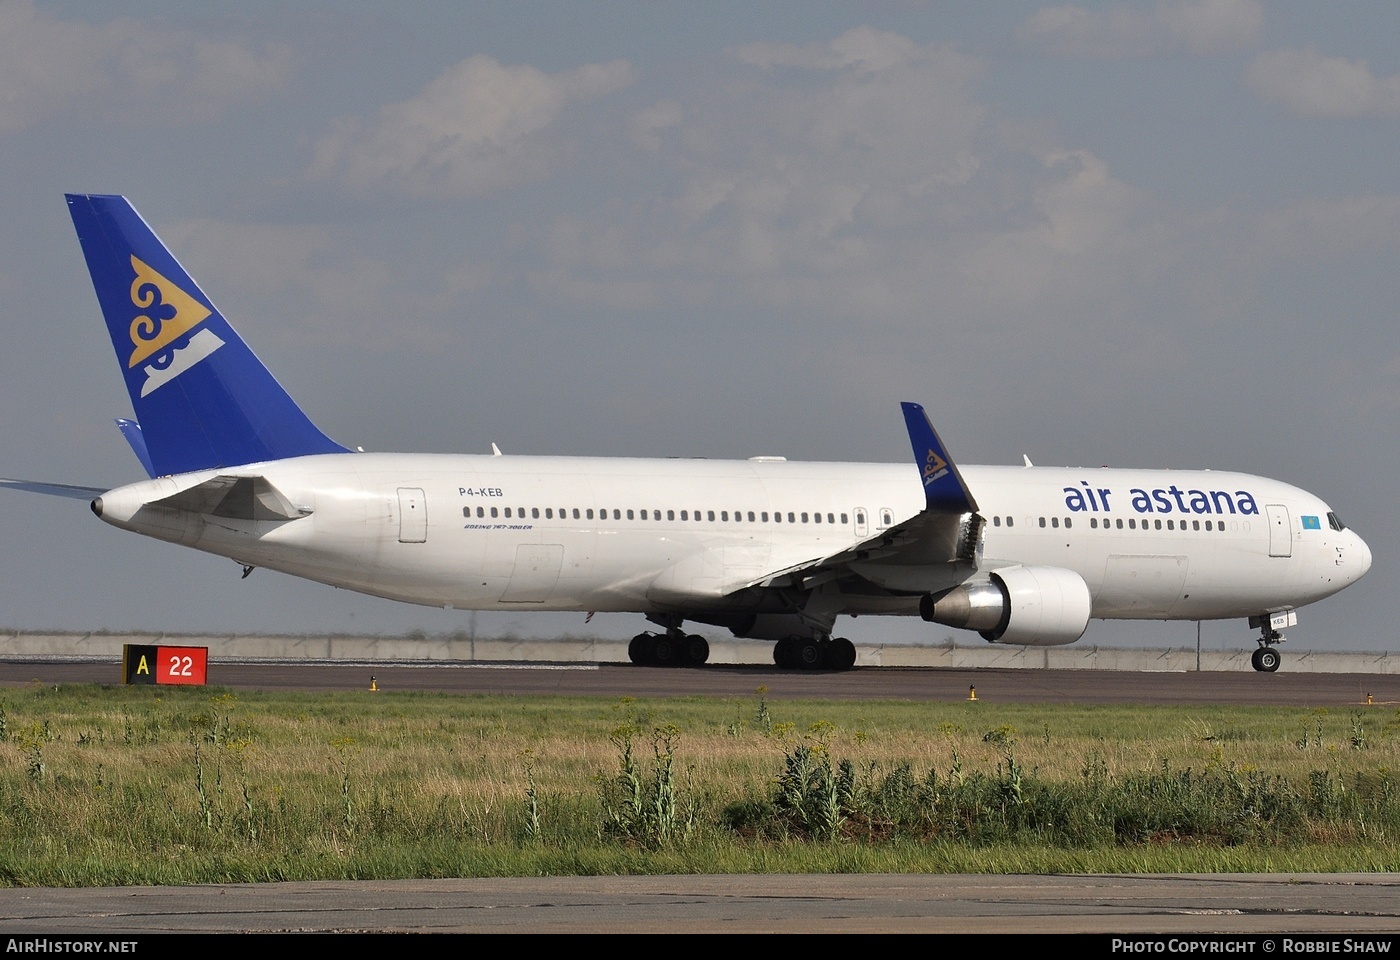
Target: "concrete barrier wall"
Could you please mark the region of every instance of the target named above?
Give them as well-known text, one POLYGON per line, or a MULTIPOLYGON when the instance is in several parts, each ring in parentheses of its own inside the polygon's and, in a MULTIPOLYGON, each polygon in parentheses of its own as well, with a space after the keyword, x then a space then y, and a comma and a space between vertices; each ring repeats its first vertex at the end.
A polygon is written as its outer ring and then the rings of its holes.
MULTIPOLYGON (((211 659, 285 659, 289 660, 616 663, 627 662, 627 642, 584 638, 475 638, 462 634, 427 636, 296 635, 290 636, 13 632, 0 635, 0 659, 43 659, 77 657, 119 660, 125 643, 208 647, 211 659)), ((888 666, 1186 672, 1198 669, 1195 648, 1136 649, 1075 645, 1056 647, 1024 647, 993 644, 951 645, 944 643, 933 645, 877 645, 858 648, 858 666, 888 666)), ((1283 669, 1289 672, 1400 673, 1400 657, 1392 658, 1388 652, 1316 652, 1283 647, 1283 669)), ((772 643, 721 638, 710 640, 712 663, 771 664, 772 643)), ((1202 650, 1199 669, 1206 671, 1248 671, 1252 644, 1229 650, 1202 650)))

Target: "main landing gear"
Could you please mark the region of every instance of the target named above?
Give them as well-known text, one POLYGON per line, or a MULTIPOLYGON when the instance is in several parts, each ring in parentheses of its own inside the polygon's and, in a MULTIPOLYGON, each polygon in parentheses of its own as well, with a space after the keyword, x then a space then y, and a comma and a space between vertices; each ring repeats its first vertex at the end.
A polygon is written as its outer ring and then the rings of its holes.
POLYGON ((661 634, 649 633, 640 633, 630 641, 628 650, 629 658, 633 664, 643 666, 661 666, 665 667, 700 666, 707 662, 710 651, 708 641, 700 635, 687 635, 678 629, 661 634))
POLYGON ((1281 662, 1281 654, 1272 644, 1284 642, 1285 637, 1266 622, 1262 625, 1258 648, 1251 656, 1251 664, 1254 670, 1261 672, 1277 672, 1281 662))
POLYGON ((779 640, 775 645, 773 655, 775 664, 784 669, 847 671, 854 666, 856 659, 856 650, 852 642, 844 638, 818 638, 791 636, 779 640))

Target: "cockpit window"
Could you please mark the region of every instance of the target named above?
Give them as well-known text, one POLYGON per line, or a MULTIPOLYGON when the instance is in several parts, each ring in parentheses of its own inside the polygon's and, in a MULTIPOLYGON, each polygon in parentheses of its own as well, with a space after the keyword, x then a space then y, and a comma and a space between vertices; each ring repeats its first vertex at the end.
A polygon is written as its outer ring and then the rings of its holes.
POLYGON ((1334 512, 1328 512, 1327 517, 1328 515, 1329 526, 1335 531, 1342 531, 1346 529, 1346 526, 1334 512))

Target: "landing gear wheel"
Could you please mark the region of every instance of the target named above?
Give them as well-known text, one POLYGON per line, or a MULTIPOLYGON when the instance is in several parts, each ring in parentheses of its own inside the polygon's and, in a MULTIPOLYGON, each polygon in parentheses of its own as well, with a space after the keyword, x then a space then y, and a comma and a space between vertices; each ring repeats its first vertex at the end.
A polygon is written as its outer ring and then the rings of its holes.
POLYGON ((853 643, 845 638, 834 638, 828 651, 828 660, 830 668, 837 671, 846 671, 851 669, 855 664, 857 652, 853 643))
POLYGON ((677 665, 682 654, 680 647, 676 640, 668 635, 659 635, 654 637, 654 646, 652 652, 652 662, 658 666, 668 667, 677 665))
POLYGON ((1251 664, 1256 671, 1273 673, 1277 671, 1281 662, 1281 656, 1278 651, 1271 647, 1265 646, 1257 649, 1251 657, 1251 664))
POLYGON ((792 643, 794 638, 788 637, 780 639, 776 642, 773 650, 773 656, 774 662, 778 667, 786 669, 792 666, 790 651, 791 651, 792 643))
POLYGON ((628 655, 631 662, 635 665, 643 666, 651 663, 651 647, 652 635, 645 633, 636 635, 629 643, 628 655))
POLYGON ((691 635, 685 638, 683 646, 684 657, 683 664, 693 666, 701 666, 707 662, 710 651, 708 642, 703 636, 691 635))
POLYGON ((816 640, 803 640, 794 645, 796 665, 805 670, 818 670, 825 666, 827 659, 825 645, 816 640))

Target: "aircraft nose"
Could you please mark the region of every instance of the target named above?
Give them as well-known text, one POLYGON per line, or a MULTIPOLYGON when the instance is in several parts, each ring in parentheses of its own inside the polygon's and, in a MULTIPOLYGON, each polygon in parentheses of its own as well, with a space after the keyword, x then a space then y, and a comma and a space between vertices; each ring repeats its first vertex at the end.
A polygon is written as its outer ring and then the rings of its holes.
POLYGON ((1358 570, 1356 579, 1363 577, 1370 569, 1372 562, 1372 554, 1369 547, 1362 538, 1356 535, 1354 552, 1357 558, 1355 564, 1358 570))

